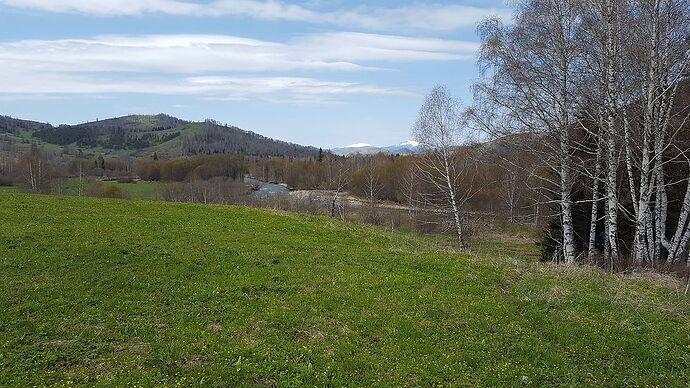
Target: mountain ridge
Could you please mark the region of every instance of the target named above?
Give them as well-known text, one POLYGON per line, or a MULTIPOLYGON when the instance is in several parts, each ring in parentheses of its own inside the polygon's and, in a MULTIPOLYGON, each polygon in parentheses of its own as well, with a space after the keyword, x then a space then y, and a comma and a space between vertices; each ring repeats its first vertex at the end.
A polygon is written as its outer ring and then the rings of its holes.
POLYGON ((302 158, 309 158, 318 156, 318 148, 301 145, 267 137, 257 133, 209 119, 202 121, 188 121, 161 113, 154 115, 128 115, 72 125, 66 124, 55 125, 5 116, 0 116, 0 142, 8 148, 15 144, 25 149, 27 144, 41 146, 55 150, 60 147, 64 149, 75 148, 82 152, 141 157, 154 154, 170 158, 213 153, 233 153, 251 156, 278 156, 302 158))

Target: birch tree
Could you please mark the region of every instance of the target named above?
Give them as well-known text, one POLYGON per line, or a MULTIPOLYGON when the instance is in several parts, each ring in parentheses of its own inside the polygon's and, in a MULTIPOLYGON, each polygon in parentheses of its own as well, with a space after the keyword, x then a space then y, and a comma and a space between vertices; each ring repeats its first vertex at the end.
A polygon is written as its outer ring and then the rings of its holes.
POLYGON ((336 210, 340 210, 340 217, 344 222, 345 215, 342 207, 339 203, 341 195, 349 183, 349 171, 343 162, 341 161, 335 163, 335 172, 330 175, 329 189, 332 190, 332 196, 330 210, 330 217, 335 218, 336 214, 336 210))
POLYGON ((49 188, 48 181, 49 165, 47 159, 43 153, 37 149, 34 148, 20 157, 20 165, 23 172, 24 184, 29 191, 34 192, 46 192, 49 188))
POLYGON ((403 200, 406 205, 410 220, 414 220, 417 214, 418 209, 420 185, 417 168, 413 165, 410 165, 405 172, 401 183, 402 197, 403 200))
POLYGON ((640 59, 628 65, 633 69, 631 79, 636 84, 641 86, 637 94, 639 102, 623 112, 625 116, 623 129, 625 137, 626 163, 635 219, 634 256, 638 264, 667 257, 671 262, 677 262, 686 251, 690 232, 688 225, 688 216, 690 212, 690 186, 686 191, 676 225, 676 230, 669 234, 667 230, 668 218, 668 198, 665 168, 669 167, 678 156, 683 157, 687 151, 675 148, 676 135, 687 121, 687 112, 681 111, 680 121, 672 114, 680 82, 686 75, 690 61, 688 38, 690 34, 689 3, 681 0, 636 0, 632 6, 630 28, 637 38, 629 42, 627 56, 640 59))
POLYGON ((381 185, 379 177, 379 173, 374 163, 374 157, 369 158, 368 164, 366 168, 365 175, 365 185, 366 193, 369 204, 370 210, 373 211, 381 189, 381 185))
POLYGON ((618 103, 616 68, 619 43, 619 30, 616 16, 621 14, 617 10, 617 0, 603 0, 601 6, 603 16, 605 33, 603 53, 604 85, 604 101, 602 112, 604 120, 603 131, 604 135, 606 160, 607 164, 605 185, 606 189, 606 203, 607 243, 609 247, 610 258, 613 262, 618 259, 619 254, 618 245, 618 215, 619 205, 617 188, 618 184, 618 156, 616 116, 619 109, 618 103))
POLYGON ((418 119, 413 130, 415 140, 420 143, 423 153, 418 160, 418 165, 421 176, 427 184, 434 189, 434 193, 426 193, 429 203, 436 202, 429 197, 436 199, 437 193, 443 207, 452 215, 458 246, 462 250, 466 248, 465 236, 462 219, 461 208, 468 198, 469 192, 467 187, 461 189, 459 186, 463 179, 462 161, 458 160, 457 144, 467 133, 467 124, 460 103, 445 86, 439 86, 433 88, 426 98, 420 110, 418 119))
POLYGON ((599 222, 599 202, 605 199, 604 214, 604 256, 612 262, 617 261, 619 254, 618 216, 620 208, 618 171, 620 162, 621 124, 621 105, 624 101, 621 86, 622 75, 620 71, 621 57, 620 43, 622 21, 627 11, 626 0, 586 0, 578 33, 578 46, 582 59, 582 65, 578 70, 581 81, 578 93, 582 102, 581 112, 587 118, 588 126, 580 121, 580 126, 586 133, 586 137, 592 138, 593 148, 589 152, 593 154, 594 169, 588 168, 587 164, 591 159, 586 158, 581 169, 582 174, 591 180, 592 194, 588 249, 588 258, 592 261, 596 255, 597 226, 599 222), (600 197, 600 188, 603 182, 603 190, 600 197))
POLYGON ((577 254, 573 221, 573 208, 572 192, 574 168, 573 156, 575 148, 572 133, 579 109, 576 94, 578 87, 575 71, 581 58, 577 46, 577 32, 581 19, 582 3, 576 0, 534 0, 520 4, 514 23, 508 26, 495 19, 488 20, 480 26, 479 31, 482 38, 480 61, 484 76, 483 80, 476 86, 475 103, 472 114, 474 124, 495 136, 505 138, 510 135, 515 140, 514 146, 537 155, 551 173, 538 176, 542 180, 543 190, 553 192, 560 210, 559 215, 562 227, 561 248, 563 260, 569 264, 575 263, 577 254), (533 138, 526 140, 516 134, 529 134, 533 138))

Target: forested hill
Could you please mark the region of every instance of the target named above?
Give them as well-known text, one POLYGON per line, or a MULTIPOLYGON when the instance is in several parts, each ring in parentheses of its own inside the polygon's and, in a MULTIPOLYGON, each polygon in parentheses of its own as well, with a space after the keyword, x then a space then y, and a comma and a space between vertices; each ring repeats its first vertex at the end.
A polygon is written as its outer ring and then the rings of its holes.
POLYGON ((162 157, 176 157, 200 154, 220 153, 265 156, 283 156, 300 158, 317 156, 318 149, 277 140, 232 126, 224 125, 212 120, 201 122, 190 122, 163 114, 157 115, 134 115, 103 120, 76 125, 66 125, 54 126, 49 124, 17 119, 0 115, 0 135, 0 142, 8 144, 33 144, 79 150, 85 153, 98 150, 100 152, 134 156, 146 156, 155 153, 162 157))
POLYGON ((23 131, 35 131, 49 128, 53 127, 49 124, 26 120, 18 119, 6 116, 0 116, 0 133, 10 133, 14 134, 23 131))

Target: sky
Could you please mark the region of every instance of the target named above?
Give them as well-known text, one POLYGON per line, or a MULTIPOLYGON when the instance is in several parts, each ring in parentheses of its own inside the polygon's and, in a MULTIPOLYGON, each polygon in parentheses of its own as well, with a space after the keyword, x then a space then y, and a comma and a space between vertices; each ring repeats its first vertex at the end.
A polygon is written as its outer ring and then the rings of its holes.
POLYGON ((458 98, 471 103, 471 86, 479 74, 475 61, 479 44, 475 26, 488 16, 509 20, 511 13, 503 0, 419 1, 289 0, 0 0, 0 114, 56 124, 72 124, 125 115, 166 113, 187 120, 213 119, 281 140, 327 148, 362 142, 382 146, 407 141, 425 95, 435 84, 445 84, 458 98))

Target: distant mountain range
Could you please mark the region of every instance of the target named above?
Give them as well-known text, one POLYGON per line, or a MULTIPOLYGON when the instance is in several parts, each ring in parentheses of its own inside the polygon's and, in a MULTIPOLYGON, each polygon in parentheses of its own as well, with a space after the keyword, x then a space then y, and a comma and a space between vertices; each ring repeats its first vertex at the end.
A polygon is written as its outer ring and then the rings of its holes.
POLYGON ((107 155, 141 157, 150 156, 155 153, 160 157, 170 158, 201 154, 224 153, 229 154, 234 153, 253 156, 283 156, 301 158, 317 157, 320 151, 316 148, 303 146, 273 139, 229 125, 224 125, 212 120, 201 122, 190 122, 163 114, 157 115, 134 115, 114 118, 76 125, 66 125, 54 126, 49 124, 0 116, 0 150, 24 150, 34 145, 55 152, 91 155, 98 153, 107 155))
POLYGON ((344 156, 359 154, 364 155, 369 155, 381 153, 394 155, 397 154, 403 155, 404 154, 413 154, 419 152, 420 148, 418 142, 410 140, 397 145, 381 147, 375 146, 369 144, 363 143, 354 144, 339 148, 335 148, 330 150, 333 154, 344 156))

